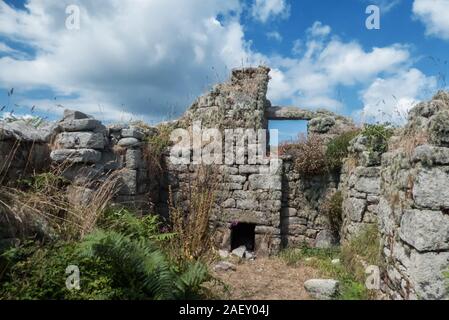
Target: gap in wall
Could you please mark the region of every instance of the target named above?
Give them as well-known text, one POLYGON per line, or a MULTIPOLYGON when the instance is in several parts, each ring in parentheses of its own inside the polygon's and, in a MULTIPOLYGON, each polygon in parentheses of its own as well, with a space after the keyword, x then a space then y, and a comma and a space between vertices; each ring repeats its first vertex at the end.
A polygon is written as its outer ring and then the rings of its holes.
POLYGON ((307 138, 307 132, 308 120, 268 120, 268 126, 269 130, 273 130, 278 129, 278 137, 277 142, 273 135, 269 135, 269 146, 278 146, 279 144, 295 142, 301 134, 307 138))
POLYGON ((255 251, 255 229, 256 225, 248 223, 240 223, 232 228, 231 233, 231 251, 244 245, 248 251, 255 251))

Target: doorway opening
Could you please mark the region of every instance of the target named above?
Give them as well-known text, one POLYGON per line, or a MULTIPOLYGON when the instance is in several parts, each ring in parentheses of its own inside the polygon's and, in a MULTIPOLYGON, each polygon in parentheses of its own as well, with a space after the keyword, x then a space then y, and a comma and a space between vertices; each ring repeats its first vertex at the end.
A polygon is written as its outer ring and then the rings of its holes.
POLYGON ((255 251, 255 224, 245 223, 239 223, 232 228, 231 233, 231 251, 244 245, 248 251, 255 251))

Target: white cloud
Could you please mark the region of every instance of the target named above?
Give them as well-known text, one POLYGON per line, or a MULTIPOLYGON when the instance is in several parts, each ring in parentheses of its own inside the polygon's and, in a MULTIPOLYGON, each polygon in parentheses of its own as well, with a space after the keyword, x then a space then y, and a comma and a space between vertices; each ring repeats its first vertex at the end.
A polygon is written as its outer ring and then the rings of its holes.
POLYGON ((449 0, 415 0, 413 4, 413 12, 416 18, 422 21, 426 28, 426 34, 444 39, 449 41, 449 0))
POLYGON ((274 31, 266 33, 267 38, 270 40, 274 40, 278 42, 282 42, 283 38, 281 34, 280 33, 276 31, 274 31))
POLYGON ((427 77, 420 71, 414 68, 403 71, 393 76, 386 78, 378 78, 370 85, 368 89, 361 93, 361 98, 364 104, 363 112, 361 116, 366 120, 373 119, 385 122, 404 123, 407 118, 408 111, 418 102, 432 95, 436 91, 437 83, 435 77, 427 77))
MULTIPOLYGON (((138 118, 160 120, 169 115, 179 115, 197 95, 206 90, 206 85, 225 80, 230 68, 265 63, 272 67, 268 97, 276 104, 293 104, 300 107, 337 109, 343 106, 338 94, 339 86, 374 86, 378 78, 387 80, 409 69, 410 54, 407 47, 395 44, 381 48, 364 49, 358 42, 346 42, 333 35, 330 27, 317 21, 308 29, 304 38, 295 42, 293 57, 279 56, 267 57, 251 50, 249 41, 245 40, 244 29, 240 22, 241 4, 239 0, 220 1, 184 0, 113 0, 100 3, 84 0, 67 0, 59 1, 29 0, 26 11, 12 8, 0 1, 0 36, 35 49, 35 54, 26 58, 8 54, 0 59, 0 87, 19 89, 22 93, 30 89, 51 89, 58 97, 57 103, 51 99, 32 99, 24 93, 25 99, 17 102, 21 105, 35 106, 42 111, 58 114, 62 111, 55 103, 93 114, 104 120, 138 118), (65 6, 70 3, 78 4, 81 9, 81 28, 78 32, 65 29, 65 6)), ((289 7, 285 1, 257 1, 253 5, 266 6, 259 16, 267 22, 270 17, 283 16, 289 7), (277 2, 279 6, 271 7, 277 2)), ((366 102, 372 106, 372 102, 367 93, 366 102)), ((407 92, 404 97, 416 97, 407 92)))
POLYGON ((255 19, 263 23, 267 22, 270 18, 280 18, 284 19, 289 17, 290 13, 290 6, 287 2, 287 0, 254 0, 252 8, 252 14, 255 19))
POLYGON ((275 57, 269 61, 274 68, 271 75, 272 79, 269 88, 269 97, 276 104, 292 103, 300 107, 337 109, 342 106, 338 93, 338 86, 367 85, 381 74, 393 74, 405 68, 410 58, 410 54, 407 47, 395 44, 387 47, 364 50, 358 42, 345 42, 336 37, 331 37, 329 27, 317 22, 307 31, 307 39, 303 46, 302 54, 294 58, 275 57))
POLYGON ((323 25, 320 21, 316 21, 312 26, 312 27, 307 30, 307 32, 310 36, 315 37, 322 37, 326 36, 330 34, 331 30, 330 26, 326 25, 323 25))
MULTIPOLYGON (((50 1, 30 0, 26 4, 27 10, 17 10, 0 1, 0 35, 35 49, 35 56, 26 60, 10 56, 0 58, 0 87, 15 87, 24 90, 40 88, 51 89, 59 96, 68 95, 57 102, 65 106, 80 106, 84 111, 98 114, 98 105, 104 106, 106 116, 116 117, 124 112, 138 116, 146 115, 150 118, 158 118, 173 111, 180 114, 194 97, 206 89, 206 85, 223 80, 230 69, 243 64, 257 64, 265 57, 252 52, 244 39, 243 29, 238 20, 241 3, 237 0, 219 1, 187 0, 183 1, 171 0, 113 0, 106 2, 79 0, 50 1), (76 3, 81 8, 81 28, 78 32, 65 29, 66 5, 76 3)), ((51 101, 31 100, 36 107, 47 109, 51 101)))
POLYGON ((0 42, 0 53, 12 53, 17 51, 11 48, 5 44, 0 42))
POLYGON ((292 53, 295 55, 297 55, 301 53, 303 48, 303 41, 301 39, 297 39, 293 41, 292 53))

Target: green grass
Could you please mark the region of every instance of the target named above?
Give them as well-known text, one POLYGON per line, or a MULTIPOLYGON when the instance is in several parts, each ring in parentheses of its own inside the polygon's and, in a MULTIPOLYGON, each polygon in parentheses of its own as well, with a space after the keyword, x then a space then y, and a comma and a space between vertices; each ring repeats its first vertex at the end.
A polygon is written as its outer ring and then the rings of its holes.
POLYGON ((333 264, 331 260, 340 259, 341 253, 340 248, 324 249, 311 248, 303 247, 304 248, 290 249, 286 249, 280 253, 280 257, 289 265, 304 265, 318 270, 322 277, 335 279, 340 282, 340 290, 339 294, 336 298, 336 300, 366 300, 371 299, 372 295, 365 286, 364 283, 356 279, 351 271, 347 269, 343 263, 333 264))
POLYGON ((367 265, 373 265, 382 267, 381 254, 380 250, 381 250, 379 234, 377 225, 371 225, 362 230, 359 235, 355 237, 348 243, 342 246, 341 255, 343 262, 347 267, 355 276, 358 280, 364 279, 365 275, 365 269, 361 262, 362 259, 367 265))

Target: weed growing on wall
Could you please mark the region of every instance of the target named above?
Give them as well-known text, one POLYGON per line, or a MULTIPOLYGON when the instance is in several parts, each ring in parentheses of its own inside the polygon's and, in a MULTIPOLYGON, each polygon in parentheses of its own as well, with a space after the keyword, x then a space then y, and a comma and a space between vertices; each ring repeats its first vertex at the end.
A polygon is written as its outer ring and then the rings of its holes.
POLYGON ((368 139, 368 148, 370 152, 374 152, 380 154, 385 153, 388 149, 388 140, 394 135, 394 130, 391 125, 387 123, 388 124, 366 124, 363 129, 361 134, 368 139))
POLYGON ((314 135, 307 137, 301 134, 296 142, 285 144, 280 146, 280 150, 281 154, 293 156, 295 170, 303 176, 312 176, 327 173, 327 164, 325 156, 325 146, 322 139, 318 136, 314 135))
POLYGON ((359 131, 348 131, 350 132, 345 132, 329 141, 326 146, 326 151, 325 155, 328 169, 333 172, 340 170, 343 164, 343 160, 348 157, 349 153, 348 149, 352 140, 359 134, 359 131))
POLYGON ((368 226, 349 242, 342 246, 341 254, 343 263, 355 276, 358 280, 364 280, 366 266, 373 265, 381 267, 381 249, 379 231, 377 225, 373 224, 368 226))

